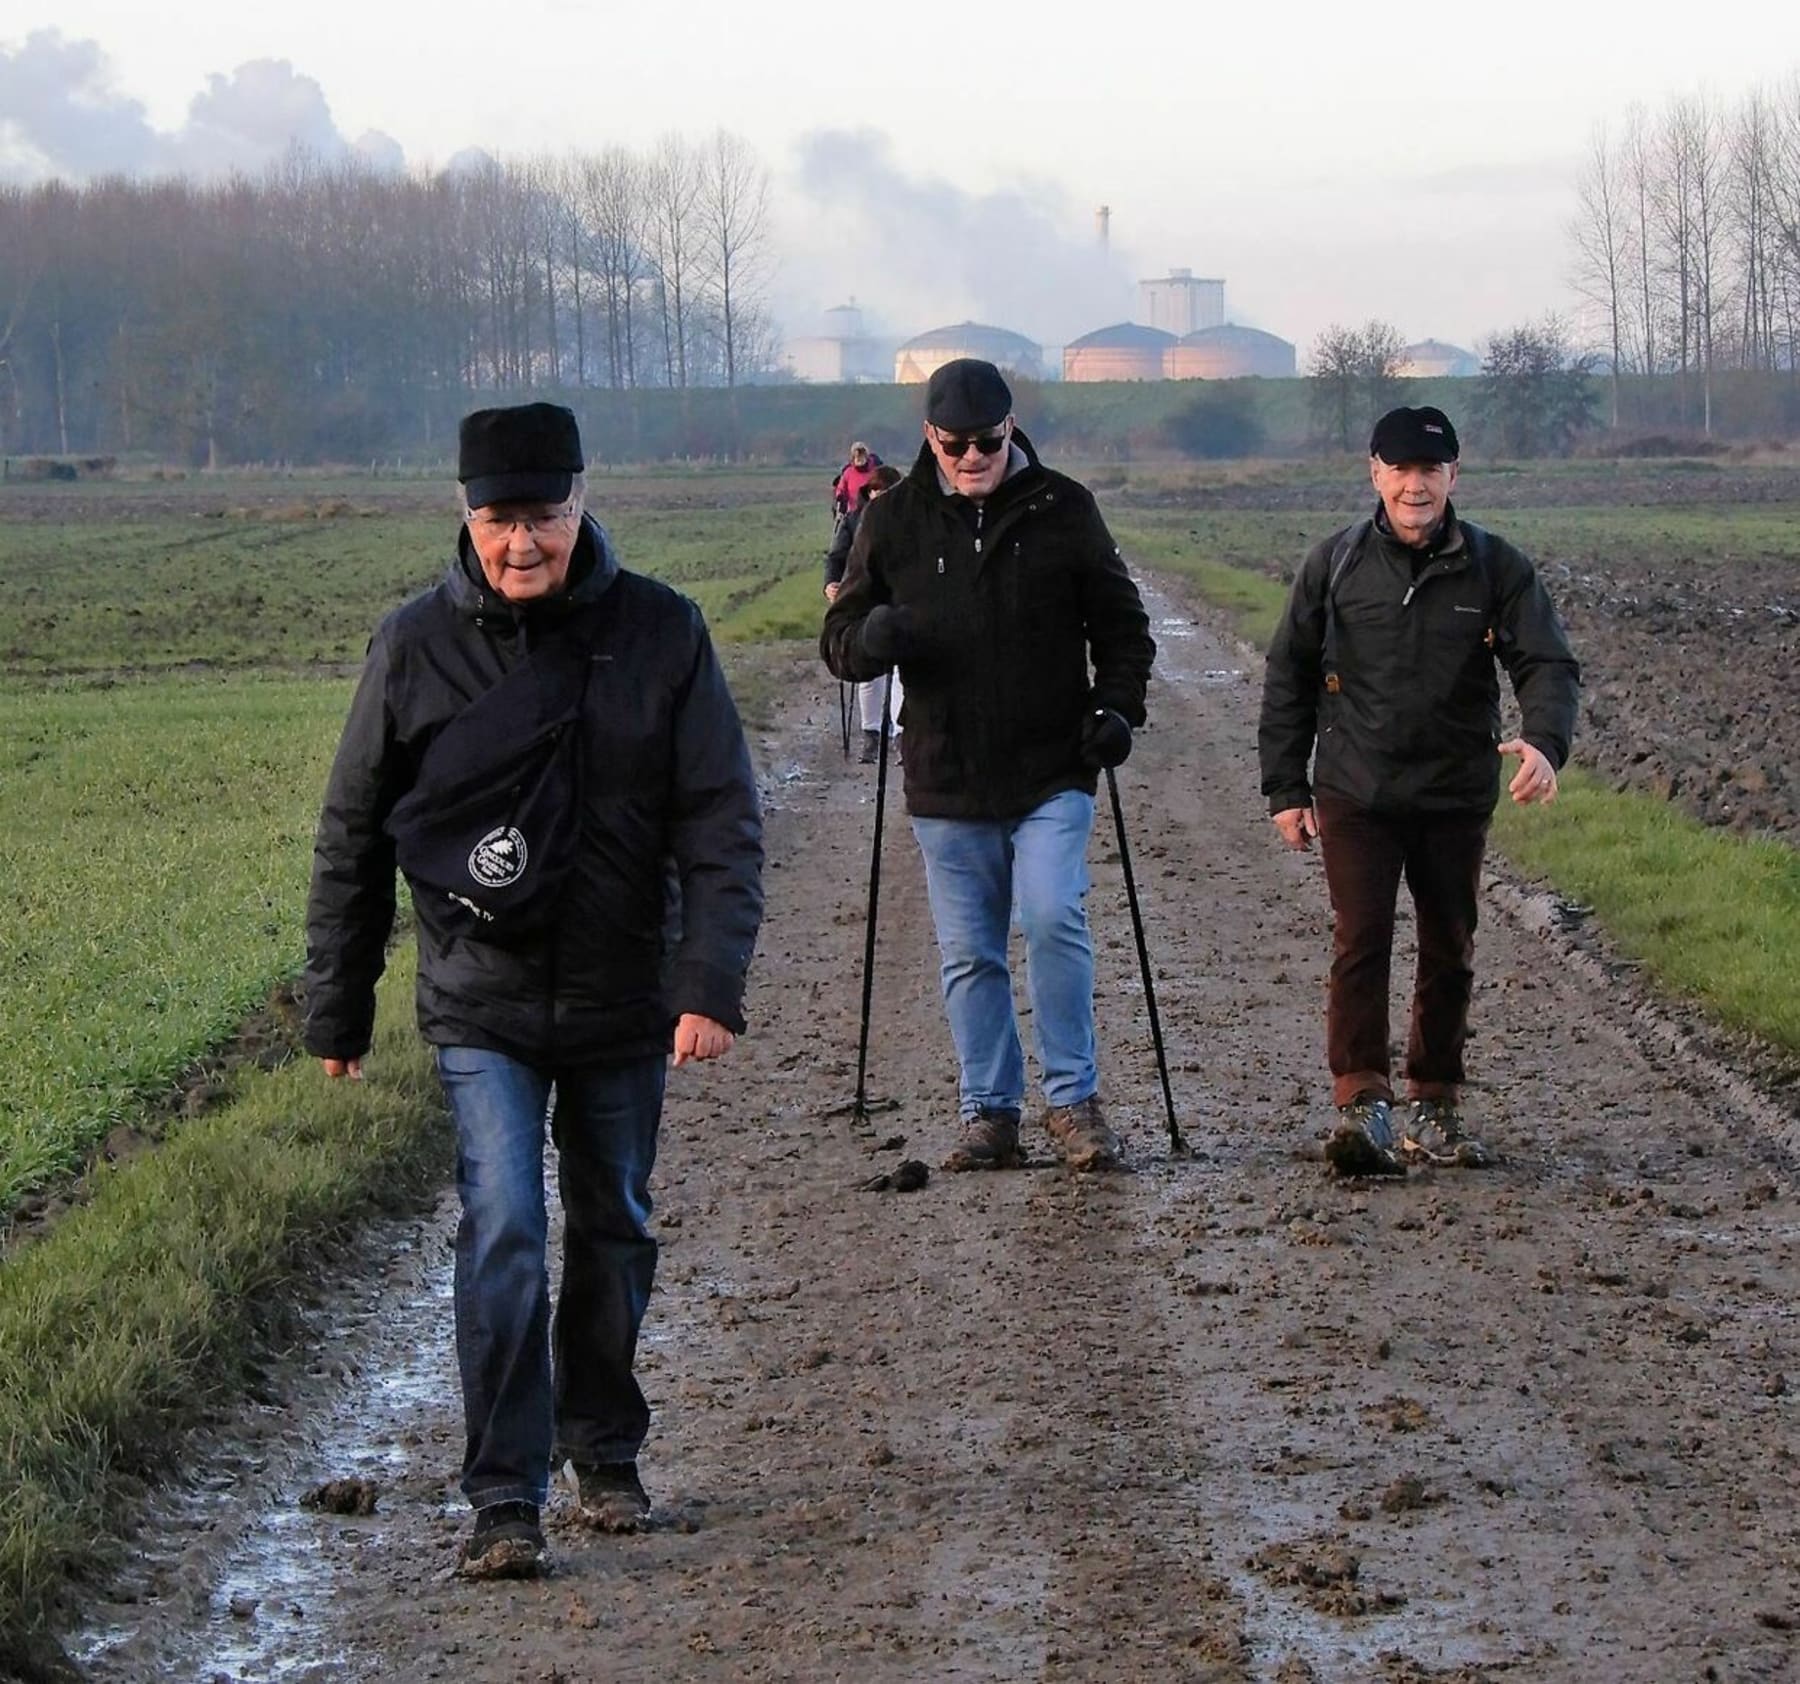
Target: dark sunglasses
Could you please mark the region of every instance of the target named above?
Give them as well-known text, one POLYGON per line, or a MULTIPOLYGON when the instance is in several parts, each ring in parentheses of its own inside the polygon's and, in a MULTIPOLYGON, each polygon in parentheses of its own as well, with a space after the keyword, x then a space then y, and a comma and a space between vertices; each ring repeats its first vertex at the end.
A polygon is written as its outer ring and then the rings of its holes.
POLYGON ((937 446, 952 459, 961 459, 972 445, 982 456, 990 457, 998 453, 1006 443, 1006 435, 1003 431, 995 434, 967 437, 948 437, 940 433, 935 435, 937 446))

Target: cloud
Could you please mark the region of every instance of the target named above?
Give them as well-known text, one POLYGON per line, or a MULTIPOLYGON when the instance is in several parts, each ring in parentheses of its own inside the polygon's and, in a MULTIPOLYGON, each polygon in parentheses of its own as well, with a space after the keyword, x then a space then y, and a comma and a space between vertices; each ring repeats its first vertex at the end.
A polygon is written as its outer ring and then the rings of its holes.
POLYGON ((53 176, 82 180, 114 172, 130 175, 256 173, 298 146, 328 161, 355 157, 385 170, 404 166, 399 144, 376 130, 350 142, 338 129, 320 84, 285 60, 251 60, 228 73, 212 75, 190 104, 186 121, 178 131, 158 131, 150 125, 141 102, 115 89, 101 46, 90 40, 70 41, 54 30, 39 30, 14 49, 0 44, 0 179, 27 181, 53 176))
POLYGON ((782 252, 787 264, 780 289, 790 318, 856 297, 870 312, 907 333, 968 318, 1014 329, 1050 345, 1131 315, 1134 301, 1133 271, 1119 252, 1099 244, 1091 210, 1077 210, 1055 184, 1029 183, 990 193, 970 193, 941 178, 909 175, 896 164, 888 137, 875 130, 815 130, 800 140, 794 173, 783 182, 782 252))

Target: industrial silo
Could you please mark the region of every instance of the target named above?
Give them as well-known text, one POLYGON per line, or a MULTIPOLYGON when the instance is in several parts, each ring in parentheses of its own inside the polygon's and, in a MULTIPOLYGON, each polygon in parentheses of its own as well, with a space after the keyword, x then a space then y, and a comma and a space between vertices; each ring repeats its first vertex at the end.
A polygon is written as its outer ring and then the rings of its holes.
POLYGON ((1284 378, 1296 375, 1296 347, 1287 341, 1264 331, 1234 324, 1224 324, 1185 335, 1165 355, 1165 373, 1169 379, 1226 379, 1254 376, 1284 378))
POLYGON ((1121 323, 1092 332, 1066 345, 1063 355, 1063 379, 1072 382, 1127 381, 1162 380, 1166 353, 1177 344, 1176 336, 1160 329, 1132 323, 1121 323))
POLYGON ((903 343, 895 353, 894 380, 900 384, 923 383, 942 364, 965 357, 989 361, 1001 368, 1031 379, 1042 379, 1042 353, 1035 342, 1008 330, 970 321, 929 331, 903 343))
POLYGON ((1401 362, 1397 372, 1403 378, 1469 377, 1480 373, 1479 361, 1472 353, 1452 344, 1430 339, 1407 345, 1401 353, 1401 362))

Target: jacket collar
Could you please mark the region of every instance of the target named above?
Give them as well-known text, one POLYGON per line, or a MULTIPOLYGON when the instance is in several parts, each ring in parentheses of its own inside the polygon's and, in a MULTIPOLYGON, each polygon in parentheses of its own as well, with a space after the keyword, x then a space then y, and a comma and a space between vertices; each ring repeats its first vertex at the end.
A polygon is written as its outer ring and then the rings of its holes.
MULTIPOLYGON (((1033 479, 1043 471, 1041 461, 1029 438, 1015 422, 1010 444, 1008 466, 1000 485, 985 501, 992 508, 1011 501, 1022 488, 1020 482, 1029 476, 1033 479)), ((928 442, 922 441, 919 453, 908 476, 909 480, 941 499, 971 507, 971 501, 949 487, 928 442)))
POLYGON ((620 573, 620 563, 605 528, 590 514, 584 512, 564 589, 556 595, 524 605, 514 606, 492 588, 483 573, 465 527, 459 530, 455 555, 447 571, 446 583, 454 609, 466 616, 497 617, 519 623, 554 624, 600 600, 620 573))
POLYGON ((1447 500, 1443 517, 1428 543, 1421 548, 1406 544, 1394 534, 1384 503, 1378 499, 1374 517, 1374 527, 1384 540, 1397 550, 1426 561, 1456 554, 1464 547, 1464 535, 1452 501, 1447 500))

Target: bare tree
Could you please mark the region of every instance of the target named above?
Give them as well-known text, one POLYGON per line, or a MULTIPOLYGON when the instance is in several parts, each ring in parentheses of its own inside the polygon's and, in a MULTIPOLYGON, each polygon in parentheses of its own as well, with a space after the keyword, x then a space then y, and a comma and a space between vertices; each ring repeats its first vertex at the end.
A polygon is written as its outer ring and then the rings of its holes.
POLYGON ((1379 415, 1395 404, 1404 347, 1400 334, 1391 324, 1372 319, 1359 329, 1333 324, 1322 332, 1309 353, 1307 371, 1311 385, 1311 410, 1315 436, 1334 442, 1339 449, 1348 451, 1379 415))
POLYGON ((1622 193, 1622 170, 1603 123, 1594 129, 1578 184, 1579 212, 1570 229, 1576 252, 1575 283, 1580 292, 1603 314, 1611 346, 1611 424, 1616 430, 1620 423, 1620 381, 1624 363, 1625 269, 1629 251, 1622 193))
POLYGON ((725 381, 729 387, 737 385, 746 318, 758 310, 768 236, 768 173, 749 146, 739 137, 719 128, 702 152, 700 212, 704 233, 708 279, 718 307, 723 337, 725 381))
POLYGON ((700 288, 698 266, 703 240, 700 205, 702 175, 698 153, 680 136, 669 135, 660 141, 648 167, 648 188, 650 245, 657 286, 668 386, 685 388, 690 382, 689 360, 694 313, 700 288))

